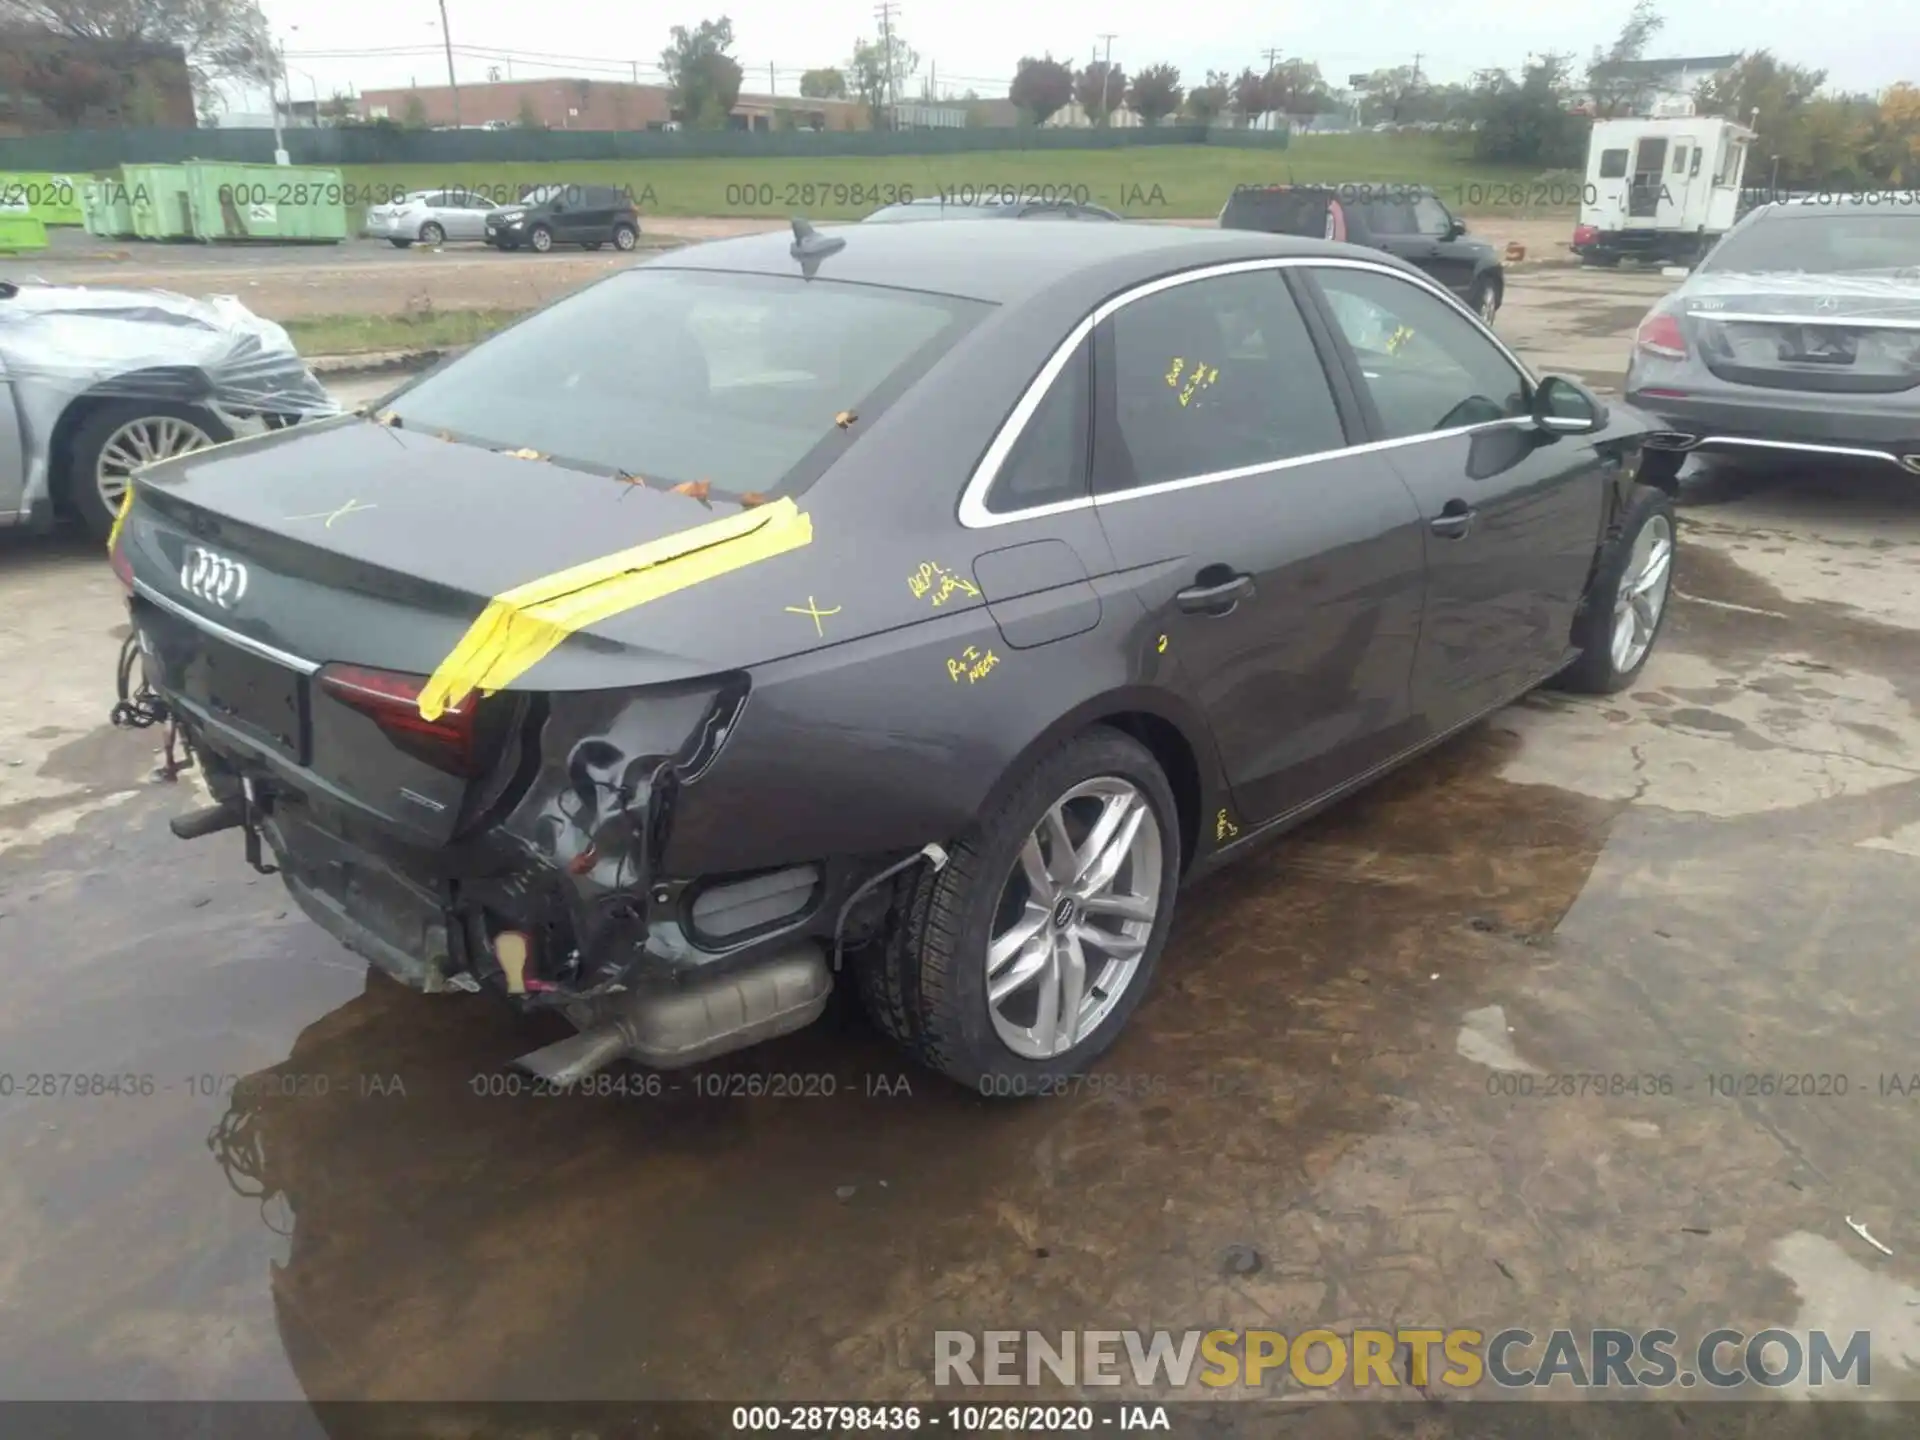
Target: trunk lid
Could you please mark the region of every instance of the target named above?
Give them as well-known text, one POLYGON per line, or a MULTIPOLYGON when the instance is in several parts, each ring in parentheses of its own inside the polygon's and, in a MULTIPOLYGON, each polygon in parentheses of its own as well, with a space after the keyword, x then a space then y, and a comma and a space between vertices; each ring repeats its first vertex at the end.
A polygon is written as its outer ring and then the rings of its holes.
MULTIPOLYGON (((631 485, 618 479, 347 416, 192 455, 144 474, 124 532, 136 581, 168 602, 259 645, 318 663, 334 660, 425 675, 445 660, 492 597, 566 569, 741 513, 741 506, 631 485)), ((715 658, 682 628, 588 625, 541 664, 545 689, 596 688, 676 681, 711 672, 715 658)))
POLYGON ((1716 377, 1735 384, 1802 392, 1863 395, 1899 393, 1920 386, 1920 278, 1854 275, 1728 276, 1688 292, 1683 303, 1689 343, 1716 377))
MULTIPOLYGON (((472 766, 455 770, 410 727, 443 736, 406 703, 368 708, 368 682, 430 675, 455 651, 492 598, 559 571, 745 513, 739 504, 713 503, 349 416, 201 452, 141 475, 119 542, 135 584, 134 613, 149 668, 163 690, 220 733, 218 739, 283 796, 337 817, 325 826, 348 834, 356 813, 418 845, 444 845, 503 791, 538 695, 525 686, 453 700, 437 723, 472 727, 472 766)), ((589 623, 538 662, 538 692, 713 682, 731 657, 704 651, 689 626, 671 624, 623 625, 617 637, 589 623)))

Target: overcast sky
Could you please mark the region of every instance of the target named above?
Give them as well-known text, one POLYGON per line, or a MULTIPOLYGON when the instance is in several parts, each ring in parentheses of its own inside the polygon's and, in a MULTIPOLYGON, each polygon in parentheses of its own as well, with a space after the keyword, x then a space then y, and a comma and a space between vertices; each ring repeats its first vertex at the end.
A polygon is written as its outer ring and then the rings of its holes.
MULTIPOLYGON (((1113 32, 1112 59, 1127 70, 1162 61, 1176 65, 1190 84, 1211 68, 1260 67, 1267 47, 1317 61, 1330 81, 1342 84, 1349 73, 1415 62, 1435 81, 1463 80, 1482 65, 1519 69, 1529 51, 1571 50, 1583 63, 1594 46, 1610 42, 1630 9, 1628 1, 1549 3, 1531 0, 1464 0, 1422 5, 1386 0, 1274 6, 1237 0, 1169 4, 1164 0, 944 0, 903 0, 895 27, 953 87, 1001 95, 1021 55, 1031 53, 1085 61, 1104 32, 1113 32)), ((779 67, 779 90, 795 90, 800 69, 843 62, 857 37, 875 34, 877 0, 735 0, 722 4, 637 5, 606 0, 445 0, 455 44, 524 52, 510 63, 512 78, 582 74, 611 79, 636 60, 648 79, 673 25, 730 15, 749 90, 765 90, 769 62, 779 67), (531 53, 598 58, 599 66, 524 58, 531 53)), ((1909 0, 1670 0, 1650 55, 1703 55, 1769 47, 1782 58, 1828 70, 1830 84, 1875 91, 1899 79, 1920 79, 1920 25, 1909 0)), ((289 51, 289 90, 296 100, 348 90, 445 83, 445 59, 434 53, 327 58, 296 53, 436 46, 440 43, 438 0, 262 0, 274 30, 289 51)), ((490 64, 507 74, 508 61, 455 54, 461 82, 484 82, 490 64)))

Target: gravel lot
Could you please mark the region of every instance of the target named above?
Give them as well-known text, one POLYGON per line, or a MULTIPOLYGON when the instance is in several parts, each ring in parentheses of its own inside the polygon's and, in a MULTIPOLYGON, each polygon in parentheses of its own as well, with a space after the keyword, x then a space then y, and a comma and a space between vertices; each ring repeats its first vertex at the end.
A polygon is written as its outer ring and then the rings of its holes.
MULTIPOLYGON (((1920 500, 1910 480, 1808 469, 1684 515, 1672 623, 1635 692, 1598 701, 1539 694, 1186 895, 1157 983, 1094 1090, 1000 1109, 903 1068, 850 1007, 792 1039, 723 1063, 725 1073, 831 1075, 833 1099, 714 1099, 685 1086, 649 1100, 501 1098, 476 1085, 529 1047, 526 1027, 481 997, 415 997, 371 976, 242 863, 236 836, 176 843, 165 818, 198 803, 191 784, 153 781, 153 737, 105 725, 123 606, 96 550, 67 538, 0 545, 0 951, 12 964, 0 1049, 16 1086, 0 1103, 0 1385, 8 1398, 495 1399, 927 1397, 934 1329, 1392 1325, 1672 1327, 1690 1343, 1714 1327, 1873 1330, 1876 1395, 1920 1396, 1920 1270, 1911 1197, 1920 1189, 1920 1102, 1885 1086, 1912 1071, 1920 1014, 1906 972, 1920 901, 1920 500), (150 1096, 27 1098, 24 1075, 149 1073, 150 1096), (1745 1077, 1827 1076, 1805 1096, 1745 1077), (1554 1074, 1598 1077, 1598 1090, 1552 1091, 1554 1074)), ((1564 270, 1518 276, 1500 329, 1537 363, 1615 384, 1631 330, 1658 278, 1564 270)), ((357 261, 366 275, 558 274, 570 261, 413 256, 357 261)), ((1325 1405, 1298 1412, 1289 1435, 1382 1434, 1325 1405)))

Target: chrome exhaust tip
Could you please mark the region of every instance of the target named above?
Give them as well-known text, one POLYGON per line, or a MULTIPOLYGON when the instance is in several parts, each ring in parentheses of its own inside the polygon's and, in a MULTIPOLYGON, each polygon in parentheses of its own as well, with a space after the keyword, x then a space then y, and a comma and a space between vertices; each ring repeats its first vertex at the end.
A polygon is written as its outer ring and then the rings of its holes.
POLYGON ((1920 474, 1920 453, 1911 453, 1900 457, 1899 464, 1910 473, 1920 474))
POLYGON ((1648 435, 1642 443, 1648 448, 1669 451, 1680 451, 1689 450, 1699 444, 1701 437, 1683 432, 1669 431, 1658 431, 1648 435))

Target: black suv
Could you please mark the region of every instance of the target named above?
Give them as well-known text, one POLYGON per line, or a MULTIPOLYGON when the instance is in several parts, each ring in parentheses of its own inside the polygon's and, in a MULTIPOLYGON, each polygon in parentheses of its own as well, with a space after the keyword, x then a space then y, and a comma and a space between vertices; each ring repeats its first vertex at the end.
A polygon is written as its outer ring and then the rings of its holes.
POLYGON ((1467 229, 1430 190, 1421 187, 1358 183, 1237 187, 1218 216, 1219 227, 1341 240, 1382 250, 1412 264, 1455 293, 1487 323, 1491 324, 1504 297, 1504 269, 1492 245, 1468 236, 1467 229))
POLYGON ((634 250, 639 234, 639 217, 630 196, 617 187, 557 184, 532 188, 518 203, 500 206, 488 213, 485 224, 485 243, 506 250, 517 250, 523 245, 543 254, 558 244, 578 244, 591 251, 609 242, 622 252, 634 250))

